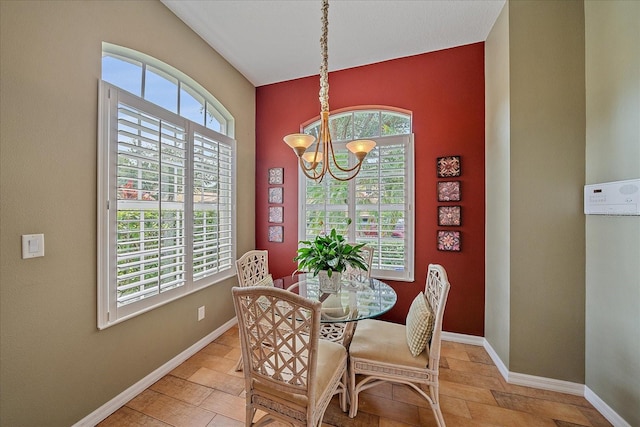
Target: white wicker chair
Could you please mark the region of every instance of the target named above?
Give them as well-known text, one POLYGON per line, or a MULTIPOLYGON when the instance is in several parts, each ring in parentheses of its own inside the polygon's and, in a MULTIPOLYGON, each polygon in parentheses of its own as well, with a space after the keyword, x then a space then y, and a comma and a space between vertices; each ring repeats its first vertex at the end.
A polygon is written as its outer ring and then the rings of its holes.
POLYGON ((354 334, 349 351, 350 369, 349 395, 351 404, 349 416, 353 418, 357 415, 359 393, 383 382, 393 382, 409 385, 428 401, 435 415, 438 426, 444 427, 445 424, 439 403, 439 385, 438 381, 442 323, 443 315, 450 286, 446 272, 441 265, 429 264, 425 291, 424 295, 435 315, 432 338, 426 349, 415 358, 411 353, 407 343, 406 326, 378 320, 367 319, 360 322, 354 334), (356 375, 361 375, 360 381, 356 384, 356 375))
MULTIPOLYGON (((348 349, 357 323, 357 322, 344 322, 340 323, 322 323, 321 328, 321 338, 336 342, 341 342, 348 349)), ((344 272, 342 273, 343 277, 349 280, 364 281, 370 278, 372 261, 373 260, 374 248, 369 246, 363 246, 360 250, 363 257, 368 268, 364 270, 348 265, 344 272)), ((351 317, 357 316, 357 309, 351 312, 351 317)), ((349 243, 355 245, 358 243, 349 243)))
MULTIPOLYGON (((373 257, 374 251, 374 247, 364 245, 360 250, 362 257, 363 257, 368 268, 367 270, 363 270, 358 268, 355 268, 349 265, 347 267, 343 273, 343 277, 345 277, 351 280, 364 280, 370 278, 370 273, 373 257)), ((349 243, 352 245, 356 245, 358 243, 349 243)))
POLYGON ((347 351, 342 345, 319 339, 320 317, 321 304, 279 288, 257 286, 244 288, 234 287, 232 291, 235 309, 238 317, 246 387, 246 426, 262 426, 274 420, 306 427, 320 427, 326 409, 334 394, 341 393, 340 402, 342 410, 346 412, 347 351), (257 409, 267 413, 254 423, 257 409))
POLYGON ((247 252, 236 261, 237 276, 239 286, 242 287, 252 286, 269 277, 270 275, 268 271, 268 251, 264 250, 252 250, 247 252))
MULTIPOLYGON (((264 250, 251 250, 242 255, 236 262, 237 276, 239 287, 246 287, 260 285, 272 285, 273 281, 271 276, 268 272, 268 251, 264 250)), ((242 357, 240 357, 236 365, 236 371, 242 371, 242 357)))

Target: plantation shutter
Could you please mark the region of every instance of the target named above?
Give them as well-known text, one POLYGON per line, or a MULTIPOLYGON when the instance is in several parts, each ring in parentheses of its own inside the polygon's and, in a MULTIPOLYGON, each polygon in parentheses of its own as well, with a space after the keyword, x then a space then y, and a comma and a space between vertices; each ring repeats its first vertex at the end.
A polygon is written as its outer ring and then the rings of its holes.
POLYGON ((177 124, 153 115, 126 103, 119 101, 117 126, 116 219, 116 276, 117 302, 119 307, 163 292, 185 284, 185 205, 184 201, 187 157, 186 148, 186 131, 184 123, 177 124))
POLYGON ((193 279, 198 280, 232 267, 233 258, 232 247, 233 181, 233 158, 231 145, 220 142, 220 136, 215 139, 207 136, 195 131, 194 140, 193 234, 193 279))
MULTIPOLYGON (((374 256, 372 266, 372 276, 383 279, 400 280, 413 280, 413 221, 413 134, 394 136, 373 138, 378 145, 367 156, 357 177, 350 181, 342 182, 326 176, 320 184, 301 175, 301 192, 303 199, 304 221, 300 221, 300 240, 312 240, 316 235, 329 233, 333 227, 351 242, 364 243, 374 248, 374 256), (348 225, 349 218, 353 224, 348 225)), ((336 156, 341 165, 346 165, 348 160, 355 163, 355 158, 348 158, 343 143, 334 143, 340 153, 340 157, 336 156)))
MULTIPOLYGON (((306 208, 305 212, 306 224, 306 229, 304 232, 305 240, 312 240, 316 235, 327 232, 334 228, 343 235, 346 231, 347 218, 349 217, 348 203, 349 197, 349 183, 332 179, 328 176, 319 183, 309 179, 305 179, 306 191, 306 208)), ((349 160, 345 152, 336 155, 336 160, 345 166, 349 160)))
POLYGON ((364 243, 374 248, 372 267, 375 277, 404 278, 410 267, 410 235, 410 221, 411 197, 413 193, 412 180, 407 166, 413 159, 408 155, 412 152, 410 144, 411 136, 406 135, 378 139, 376 148, 368 155, 354 183, 355 220, 355 242, 364 243))
POLYGON ((99 328, 105 327, 219 281, 234 276, 235 244, 235 140, 161 108, 145 100, 103 82, 101 92, 101 140, 99 160, 99 275, 98 296, 99 328))

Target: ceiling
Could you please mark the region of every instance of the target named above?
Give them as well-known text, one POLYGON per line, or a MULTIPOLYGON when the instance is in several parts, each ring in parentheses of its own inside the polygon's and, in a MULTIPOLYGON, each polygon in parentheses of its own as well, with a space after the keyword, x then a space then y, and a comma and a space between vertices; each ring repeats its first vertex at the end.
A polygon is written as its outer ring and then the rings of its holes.
MULTIPOLYGON (((321 0, 161 0, 164 4, 237 69, 255 86, 259 86, 319 74, 320 62, 321 0)), ((329 70, 334 71, 478 42, 485 41, 506 0, 332 0, 329 9, 329 32, 328 36, 329 70)))

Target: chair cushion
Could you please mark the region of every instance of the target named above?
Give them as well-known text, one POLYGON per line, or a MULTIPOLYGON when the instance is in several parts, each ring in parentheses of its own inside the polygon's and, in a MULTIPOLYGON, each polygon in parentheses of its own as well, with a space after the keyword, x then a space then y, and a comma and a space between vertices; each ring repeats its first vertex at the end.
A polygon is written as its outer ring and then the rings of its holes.
POLYGON ((346 365, 347 351, 343 345, 338 343, 320 339, 318 343, 317 368, 316 371, 316 402, 331 384, 330 381, 335 374, 343 365, 346 370, 346 365))
POLYGON ((271 273, 266 275, 266 276, 255 283, 251 286, 274 286, 274 284, 271 273))
POLYGON ((349 348, 349 353, 351 358, 368 360, 397 365, 420 368, 424 368, 428 365, 429 359, 428 349, 415 357, 411 353, 406 343, 406 326, 384 321, 372 319, 367 319, 359 321, 349 348))
MULTIPOLYGON (((315 398, 316 402, 320 400, 322 395, 326 392, 328 387, 332 385, 331 380, 339 369, 346 367, 346 349, 340 344, 320 339, 318 343, 318 349, 316 375, 316 379, 315 398)), ((263 395, 269 395, 276 396, 281 399, 291 401, 302 407, 306 407, 308 403, 306 396, 282 391, 271 387, 268 383, 257 380, 254 383, 255 389, 263 395)))
MULTIPOLYGON (((267 274, 266 276, 258 281, 252 285, 250 286, 268 286, 273 287, 274 285, 273 279, 271 274, 267 274)), ((262 306, 267 307, 270 305, 269 301, 263 296, 262 296, 258 298, 258 301, 262 306)))
POLYGON ((423 293, 421 291, 413 301, 406 318, 406 338, 409 349, 411 353, 414 357, 423 352, 431 338, 433 331, 435 317, 423 293))

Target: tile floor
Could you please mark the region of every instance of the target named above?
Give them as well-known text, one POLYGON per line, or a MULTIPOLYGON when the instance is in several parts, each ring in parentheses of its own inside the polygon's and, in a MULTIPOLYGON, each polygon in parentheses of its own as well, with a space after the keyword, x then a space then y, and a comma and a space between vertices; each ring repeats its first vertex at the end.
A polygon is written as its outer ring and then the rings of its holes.
MULTIPOLYGON (((442 348, 440 386, 441 407, 448 427, 466 426, 489 427, 497 426, 532 427, 603 427, 612 425, 582 397, 507 384, 484 349, 476 346, 443 341, 442 348)), ((244 382, 242 373, 234 371, 240 352, 237 328, 234 327, 129 402, 102 422, 99 426, 167 426, 244 427, 244 382)), ((427 403, 407 386, 385 384, 361 393, 358 415, 353 419, 342 413, 335 397, 325 414, 323 426, 356 427, 379 427, 436 426, 435 420, 427 403)), ((280 423, 273 423, 269 426, 280 427, 280 423)))

